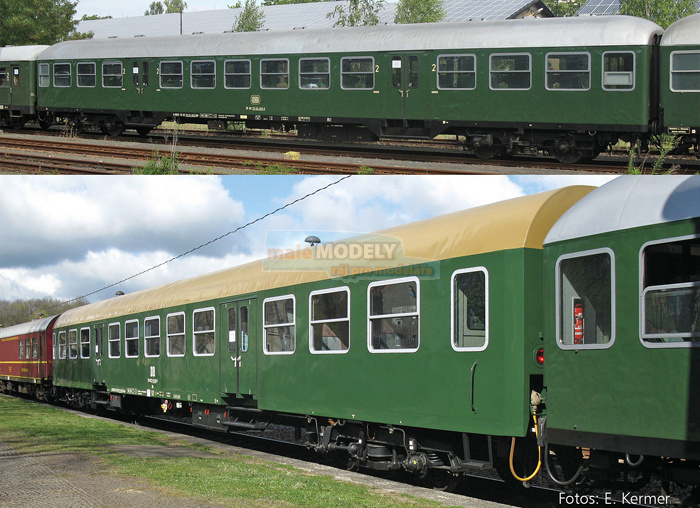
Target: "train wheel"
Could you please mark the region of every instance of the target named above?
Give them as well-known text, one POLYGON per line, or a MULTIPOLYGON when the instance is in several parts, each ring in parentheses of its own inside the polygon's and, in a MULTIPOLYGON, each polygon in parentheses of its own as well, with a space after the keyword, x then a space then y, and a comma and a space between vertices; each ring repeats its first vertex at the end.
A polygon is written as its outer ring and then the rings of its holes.
POLYGON ((139 136, 144 137, 148 135, 151 131, 153 127, 146 126, 144 127, 138 127, 137 126, 136 131, 139 135, 139 136))
POLYGON ((583 159, 583 155, 580 151, 575 149, 571 150, 562 151, 556 148, 553 152, 554 157, 561 163, 568 164, 574 164, 578 163, 583 159))
POLYGON ((125 125, 118 119, 114 119, 110 120, 105 120, 100 126, 103 133, 111 137, 117 137, 121 135, 125 130, 125 125))
POLYGON ((452 492, 456 489, 460 482, 461 478, 450 473, 448 471, 430 468, 427 472, 427 475, 422 480, 422 481, 426 488, 447 492, 452 492))
POLYGON ((499 157, 504 154, 504 147, 497 145, 493 145, 489 146, 483 146, 478 148, 474 150, 474 154, 479 158, 483 160, 487 160, 499 157))
POLYGON ((44 119, 46 120, 41 120, 39 121, 39 125, 42 130, 48 130, 52 125, 52 121, 48 119, 44 119))
POLYGON ((9 120, 9 124, 11 128, 15 130, 19 130, 23 128, 26 122, 26 119, 22 116, 17 117, 13 117, 11 116, 9 120))

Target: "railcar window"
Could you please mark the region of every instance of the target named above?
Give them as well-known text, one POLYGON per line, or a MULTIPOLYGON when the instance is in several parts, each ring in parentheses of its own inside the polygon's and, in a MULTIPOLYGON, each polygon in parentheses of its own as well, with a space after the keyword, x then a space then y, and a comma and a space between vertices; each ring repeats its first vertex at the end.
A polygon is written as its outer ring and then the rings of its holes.
POLYGON ((34 336, 31 340, 32 359, 37 359, 39 358, 38 349, 38 339, 34 336))
POLYGON ((108 332, 109 358, 119 358, 121 355, 120 325, 119 323, 111 323, 108 328, 108 332))
POLYGON ((58 359, 66 359, 67 348, 66 339, 66 331, 61 331, 58 335, 58 359))
MULTIPOLYGON (((78 330, 74 329, 69 331, 68 338, 69 336, 69 342, 68 347, 69 345, 68 353, 70 359, 74 359, 78 357, 78 338, 77 331, 78 330)), ((26 356, 29 357, 29 354, 26 356)))
POLYGON ((194 89, 211 89, 216 88, 216 65, 215 61, 193 61, 191 64, 191 87, 194 89))
POLYGON ((25 340, 21 339, 17 342, 19 342, 19 359, 24 359, 24 341, 25 340))
POLYGON ((224 63, 225 89, 250 89, 252 80, 251 75, 251 60, 229 60, 224 63))
POLYGON ((6 68, 0 68, 0 87, 9 87, 9 85, 8 72, 6 68))
POLYGON ((648 344, 661 343, 700 342, 700 238, 692 238, 648 245, 643 250, 642 255, 643 293, 642 291, 643 340, 648 344))
POLYGON ((437 62, 437 77, 439 89, 472 90, 476 88, 476 59, 475 55, 439 55, 437 62))
POLYGON ((144 349, 146 357, 156 357, 160 356, 160 344, 161 340, 160 331, 160 317, 152 317, 144 319, 144 335, 145 347, 144 349))
POLYGON ((373 57, 345 57, 341 59, 341 89, 355 89, 370 90, 374 88, 374 79, 375 69, 373 57))
POLYGON ((195 356, 212 356, 215 352, 215 312, 213 308, 194 311, 193 319, 194 327, 193 351, 195 356))
POLYGON ((26 339, 25 342, 25 359, 31 359, 31 352, 30 339, 26 339))
POLYGON ((565 91, 590 90, 590 54, 586 53, 559 53, 546 55, 546 89, 554 91, 565 91))
POLYGON ((260 78, 261 88, 266 89, 285 89, 289 88, 289 59, 263 59, 260 63, 260 78))
POLYGON ((488 340, 488 297, 487 272, 485 268, 477 268, 457 271, 453 274, 452 281, 452 344, 454 349, 458 351, 465 350, 482 350, 486 348, 488 340))
POLYGON ((303 58, 299 60, 299 86, 303 89, 321 89, 325 90, 330 88, 330 58, 303 58))
POLYGON ((96 87, 96 65, 97 64, 93 63, 82 62, 77 64, 77 87, 96 87))
POLYGON ((90 357, 90 328, 81 328, 80 333, 80 357, 84 359, 90 357))
POLYGON ((125 357, 134 358, 139 356, 139 324, 138 320, 134 320, 125 322, 125 357))
POLYGON ((610 347, 614 339, 614 265, 612 251, 604 250, 561 257, 557 265, 557 292, 558 296, 557 307, 558 314, 557 323, 557 333, 559 344, 562 348, 591 348, 610 347))
POLYGON ((315 291, 310 294, 310 349, 312 353, 343 353, 349 351, 350 339, 350 312, 349 301, 350 291, 348 287, 338 289, 315 291))
POLYGON ((53 80, 54 82, 54 87, 71 87, 71 64, 67 63, 62 63, 60 64, 54 64, 53 68, 54 74, 53 80))
POLYGON ((490 56, 490 87, 494 90, 529 90, 531 87, 531 54, 494 54, 490 56))
POLYGON ((184 313, 179 313, 177 314, 172 314, 167 316, 167 355, 170 356, 181 357, 185 355, 185 317, 184 313))
POLYGON ((397 89, 402 87, 402 57, 398 56, 392 57, 392 62, 391 77, 392 87, 397 89))
POLYGON ((38 81, 39 87, 44 88, 50 86, 50 65, 47 63, 41 63, 38 67, 38 81))
POLYGON ((673 91, 700 91, 700 52, 696 51, 690 51, 686 52, 674 52, 671 56, 671 87, 673 91))
POLYGON ((419 280, 414 278, 372 283, 368 288, 369 320, 369 349, 373 352, 409 352, 416 351, 419 346, 419 280))
POLYGON ((264 350, 265 354, 292 354, 295 350, 296 343, 295 326, 295 299, 292 295, 264 300, 263 304, 264 310, 264 350))
POLYGON ((181 62, 163 61, 165 62, 160 62, 160 84, 161 88, 172 89, 178 89, 183 87, 183 63, 181 62))
POLYGON ((634 52, 607 52, 603 54, 603 89, 608 91, 612 90, 625 91, 633 90, 635 87, 635 72, 636 58, 634 52))
POLYGON ((55 331, 52 335, 52 359, 55 360, 57 360, 56 359, 57 337, 55 331))
POLYGON ((123 68, 121 62, 104 62, 102 65, 102 80, 104 88, 122 88, 123 84, 123 68))

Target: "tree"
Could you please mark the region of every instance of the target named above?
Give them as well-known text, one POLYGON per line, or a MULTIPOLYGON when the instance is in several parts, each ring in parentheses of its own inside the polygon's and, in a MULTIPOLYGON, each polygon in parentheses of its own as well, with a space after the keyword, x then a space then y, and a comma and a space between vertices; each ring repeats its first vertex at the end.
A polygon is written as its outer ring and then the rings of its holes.
POLYGON ((112 16, 107 16, 91 15, 89 16, 84 14, 80 21, 98 20, 107 19, 112 19, 112 16))
POLYGON ((553 13, 558 17, 567 17, 574 16, 587 0, 550 0, 547 4, 550 8, 553 13))
POLYGON ((443 20, 446 15, 442 0, 399 0, 396 7, 396 11, 394 23, 398 24, 425 23, 438 22, 443 20))
POLYGON ((145 15, 157 15, 164 14, 165 10, 164 6, 163 6, 162 2, 158 1, 155 1, 150 4, 149 8, 150 9, 145 12, 145 15))
POLYGON ((187 3, 182 0, 164 0, 165 7, 166 13, 178 13, 183 12, 188 7, 187 3))
POLYGON ((77 22, 73 20, 76 13, 76 3, 70 0, 0 0, 0 46, 15 45, 53 44, 67 39, 71 33, 74 33, 77 22))
POLYGON ((39 299, 15 300, 16 301, 0 300, 0 327, 7 327, 27 322, 39 317, 47 317, 64 312, 69 309, 81 306, 89 303, 87 299, 83 298, 68 303, 64 303, 56 298, 47 297, 39 299))
MULTIPOLYGON (((314 3, 320 1, 318 0, 263 0, 261 4, 267 6, 280 5, 293 4, 310 3, 314 3)), ((322 1, 333 1, 331 0, 320 0, 322 1)))
POLYGON ((246 0, 245 5, 241 13, 236 18, 232 30, 235 32, 252 32, 259 31, 264 26, 265 16, 263 11, 256 5, 255 0, 246 0))
POLYGON ((383 5, 384 0, 349 0, 347 12, 344 6, 340 5, 336 6, 334 10, 327 14, 327 18, 333 18, 337 16, 338 20, 334 24, 334 26, 358 26, 377 25, 379 22, 378 14, 383 5))
POLYGON ((696 12, 697 8, 696 0, 620 0, 620 14, 630 15, 645 18, 655 22, 665 29, 671 24, 681 18, 696 12))

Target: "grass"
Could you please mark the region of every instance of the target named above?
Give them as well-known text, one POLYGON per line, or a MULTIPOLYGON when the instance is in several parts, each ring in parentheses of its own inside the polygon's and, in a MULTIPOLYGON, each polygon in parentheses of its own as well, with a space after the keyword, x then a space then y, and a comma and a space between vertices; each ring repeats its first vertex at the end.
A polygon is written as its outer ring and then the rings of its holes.
POLYGON ((140 458, 116 452, 103 446, 121 444, 152 445, 187 444, 183 441, 154 432, 116 423, 86 417, 0 395, 0 440, 20 453, 64 453, 69 452, 89 454, 103 460, 109 474, 132 476, 148 482, 172 495, 207 501, 222 501, 228 506, 255 507, 355 507, 364 508, 407 507, 414 508, 443 506, 438 503, 402 495, 375 490, 365 486, 336 480, 332 477, 314 475, 292 467, 241 455, 232 455, 201 445, 194 447, 221 456, 213 458, 140 458))

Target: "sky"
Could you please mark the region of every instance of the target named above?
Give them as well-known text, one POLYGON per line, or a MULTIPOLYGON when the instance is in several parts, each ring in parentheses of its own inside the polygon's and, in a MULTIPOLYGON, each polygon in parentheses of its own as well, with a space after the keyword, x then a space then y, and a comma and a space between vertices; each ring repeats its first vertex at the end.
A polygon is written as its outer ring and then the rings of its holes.
MULTIPOLYGON (((52 297, 64 300, 86 295, 193 249, 339 179, 332 176, 189 176, 159 177, 137 176, 112 177, 28 176, 0 176, 0 300, 52 297)), ((575 184, 600 185, 611 179, 604 176, 559 177, 555 176, 452 176, 368 177, 354 176, 291 206, 251 226, 138 277, 88 297, 93 302, 112 297, 117 290, 127 293, 261 259, 267 254, 268 238, 289 238, 291 248, 312 234, 323 240, 345 238, 501 200, 575 184)))

